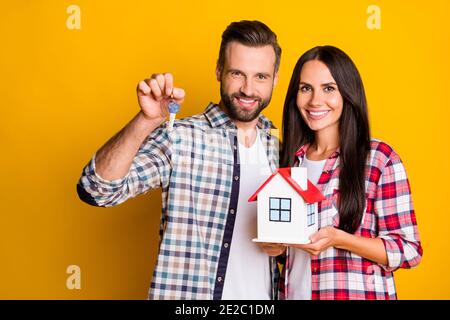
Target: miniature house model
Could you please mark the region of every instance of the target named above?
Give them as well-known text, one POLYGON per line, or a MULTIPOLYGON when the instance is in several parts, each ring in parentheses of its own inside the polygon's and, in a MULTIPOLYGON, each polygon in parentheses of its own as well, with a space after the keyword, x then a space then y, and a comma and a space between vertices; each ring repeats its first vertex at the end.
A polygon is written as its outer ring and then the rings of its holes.
POLYGON ((309 237, 311 234, 318 230, 318 207, 317 203, 325 199, 320 191, 307 178, 307 169, 303 167, 293 167, 291 168, 280 168, 270 176, 248 200, 250 202, 257 201, 257 238, 252 241, 259 242, 288 243, 301 244, 310 242, 309 237))

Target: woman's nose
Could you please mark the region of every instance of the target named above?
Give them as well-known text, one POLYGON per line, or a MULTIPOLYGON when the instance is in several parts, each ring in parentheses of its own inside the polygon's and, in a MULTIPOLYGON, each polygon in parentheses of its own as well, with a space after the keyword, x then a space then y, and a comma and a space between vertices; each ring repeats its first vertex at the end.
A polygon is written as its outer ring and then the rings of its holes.
POLYGON ((323 105, 323 98, 322 94, 318 91, 316 90, 315 92, 314 90, 311 96, 311 101, 310 99, 309 103, 311 106, 315 106, 317 107, 323 105))

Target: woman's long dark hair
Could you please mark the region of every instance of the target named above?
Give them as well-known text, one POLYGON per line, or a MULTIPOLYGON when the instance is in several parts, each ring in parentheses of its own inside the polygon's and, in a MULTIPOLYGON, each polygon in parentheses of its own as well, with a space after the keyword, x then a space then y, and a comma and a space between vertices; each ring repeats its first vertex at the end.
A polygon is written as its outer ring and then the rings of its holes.
POLYGON ((296 160, 295 153, 299 147, 307 143, 313 143, 315 138, 314 132, 308 126, 301 116, 296 100, 299 89, 300 76, 303 65, 309 60, 319 60, 327 66, 337 85, 343 100, 343 110, 339 122, 340 155, 339 198, 338 208, 339 212, 339 229, 352 233, 357 230, 361 222, 365 205, 365 174, 366 162, 370 149, 370 133, 366 100, 364 88, 359 72, 350 57, 338 48, 331 46, 319 46, 309 50, 300 57, 294 69, 286 96, 284 105, 282 130, 283 136, 283 146, 280 157, 281 167, 292 167, 296 160))

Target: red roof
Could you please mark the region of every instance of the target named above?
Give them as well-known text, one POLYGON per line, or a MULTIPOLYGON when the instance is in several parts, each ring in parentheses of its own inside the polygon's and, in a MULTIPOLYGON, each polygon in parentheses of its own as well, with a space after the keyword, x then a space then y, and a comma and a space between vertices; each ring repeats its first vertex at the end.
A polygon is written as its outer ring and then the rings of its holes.
POLYGON ((307 183, 307 190, 303 190, 294 180, 291 176, 291 168, 280 168, 270 176, 247 201, 251 202, 256 201, 258 193, 279 173, 291 186, 299 194, 300 194, 307 203, 313 203, 321 201, 325 199, 325 198, 315 185, 308 180, 307 183))

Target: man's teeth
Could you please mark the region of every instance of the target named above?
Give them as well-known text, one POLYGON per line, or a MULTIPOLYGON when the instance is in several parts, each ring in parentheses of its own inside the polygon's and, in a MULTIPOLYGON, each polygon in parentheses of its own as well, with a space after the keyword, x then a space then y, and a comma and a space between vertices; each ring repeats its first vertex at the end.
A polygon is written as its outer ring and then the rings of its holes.
POLYGON ((241 102, 249 104, 254 102, 256 100, 250 100, 239 98, 239 102, 240 100, 241 102))
POLYGON ((330 111, 315 112, 311 111, 309 111, 310 114, 314 116, 320 116, 324 115, 330 111))

